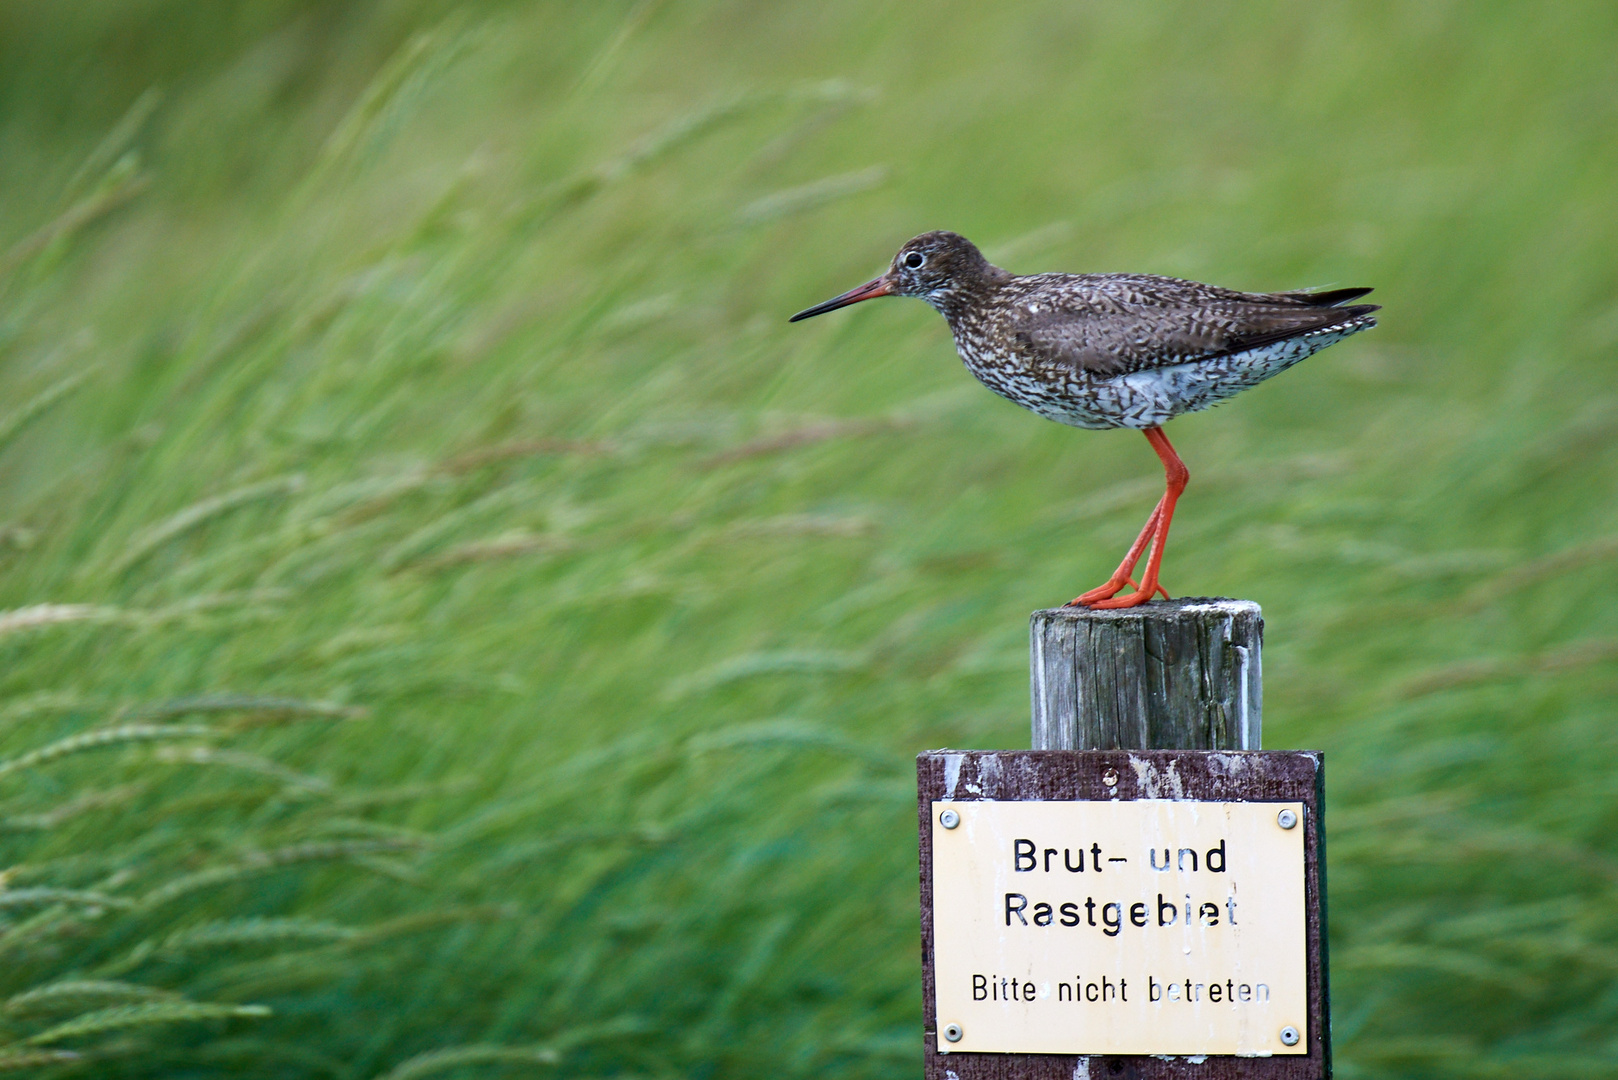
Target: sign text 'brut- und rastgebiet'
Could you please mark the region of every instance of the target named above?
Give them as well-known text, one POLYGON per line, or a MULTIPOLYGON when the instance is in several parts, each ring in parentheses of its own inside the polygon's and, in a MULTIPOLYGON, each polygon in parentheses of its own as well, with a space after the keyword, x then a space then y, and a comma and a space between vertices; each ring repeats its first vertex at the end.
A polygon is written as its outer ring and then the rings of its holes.
POLYGON ((1281 824, 1286 809, 1299 821, 1302 804, 1122 800, 1114 801, 935 802, 933 837, 934 965, 938 1023, 957 1037, 942 1052, 1281 1054, 1303 1052, 1281 1034, 1306 1027, 1303 830, 1281 824), (953 810, 955 827, 941 827, 937 816, 953 810))

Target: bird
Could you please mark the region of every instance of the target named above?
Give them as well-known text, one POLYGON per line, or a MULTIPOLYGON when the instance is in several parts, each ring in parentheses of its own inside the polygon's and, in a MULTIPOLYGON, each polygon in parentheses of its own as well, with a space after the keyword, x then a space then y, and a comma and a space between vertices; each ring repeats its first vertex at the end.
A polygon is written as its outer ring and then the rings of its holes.
POLYGON ((1369 287, 1252 294, 1167 276, 1121 273, 1015 275, 991 263, 968 239, 950 231, 931 231, 905 242, 883 275, 790 317, 792 323, 881 296, 920 297, 946 318, 964 366, 991 391, 1051 421, 1085 429, 1141 429, 1165 468, 1165 492, 1110 579, 1063 605, 1103 609, 1135 607, 1167 592, 1160 582, 1161 563, 1177 502, 1190 474, 1163 431, 1163 424, 1180 415, 1208 408, 1278 374, 1325 347, 1376 325, 1379 305, 1351 303, 1373 291, 1369 287), (1133 574, 1144 553, 1148 561, 1138 584, 1133 574))

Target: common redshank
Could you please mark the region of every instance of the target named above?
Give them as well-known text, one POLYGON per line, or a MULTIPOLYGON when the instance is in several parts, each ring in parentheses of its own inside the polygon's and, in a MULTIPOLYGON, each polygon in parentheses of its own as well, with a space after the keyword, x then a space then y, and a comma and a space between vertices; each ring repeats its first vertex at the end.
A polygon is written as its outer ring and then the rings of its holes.
POLYGON ((990 263, 971 242, 953 232, 937 231, 919 235, 900 248, 886 274, 790 318, 794 322, 882 295, 923 298, 946 318, 967 369, 993 392, 1055 422, 1089 429, 1128 428, 1142 430, 1166 468, 1166 491, 1108 582, 1068 602, 1094 608, 1132 607, 1166 592, 1158 582, 1163 554, 1176 503, 1190 475, 1161 429, 1169 419, 1214 405, 1283 371, 1322 348, 1375 325, 1377 305, 1348 303, 1373 291, 1368 288, 1250 294, 1185 280, 1142 274, 1012 274, 990 263), (1149 545, 1150 553, 1138 586, 1132 574, 1149 545))

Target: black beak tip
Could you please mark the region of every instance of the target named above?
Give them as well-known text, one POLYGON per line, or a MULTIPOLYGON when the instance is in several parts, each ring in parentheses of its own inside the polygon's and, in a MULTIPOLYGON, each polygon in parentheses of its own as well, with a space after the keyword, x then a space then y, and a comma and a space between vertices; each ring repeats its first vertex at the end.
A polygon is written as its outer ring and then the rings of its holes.
POLYGON ((794 323, 813 316, 822 314, 845 307, 858 302, 880 296, 893 295, 885 277, 874 280, 822 303, 801 311, 790 317, 788 321, 794 323))
POLYGON ((842 306, 828 303, 819 305, 800 311, 789 318, 789 323, 795 323, 811 317, 825 313, 830 310, 834 310, 836 306, 842 306))

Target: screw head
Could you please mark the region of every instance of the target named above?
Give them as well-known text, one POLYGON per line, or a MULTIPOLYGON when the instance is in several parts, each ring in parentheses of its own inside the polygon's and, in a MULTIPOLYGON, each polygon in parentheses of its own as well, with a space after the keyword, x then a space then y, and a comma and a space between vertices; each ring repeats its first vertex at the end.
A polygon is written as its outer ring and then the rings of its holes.
POLYGON ((940 812, 939 818, 940 824, 946 829, 954 829, 960 824, 960 817, 957 810, 947 808, 940 812))
POLYGON ((952 1043, 959 1042, 962 1038, 964 1033, 960 1025, 956 1024, 949 1024, 944 1029, 944 1036, 947 1041, 952 1043))
POLYGON ((1280 810, 1277 820, 1281 828, 1288 830, 1292 829, 1298 824, 1298 815, 1291 808, 1280 810))
POLYGON ((1281 1029, 1279 1036, 1283 1045, 1290 1047, 1298 1044, 1301 1037, 1299 1031, 1290 1025, 1281 1029))
POLYGON ((1105 786, 1110 787, 1116 786, 1118 782, 1118 775, 1115 769, 1109 768, 1104 771, 1102 777, 1102 781, 1105 786))

